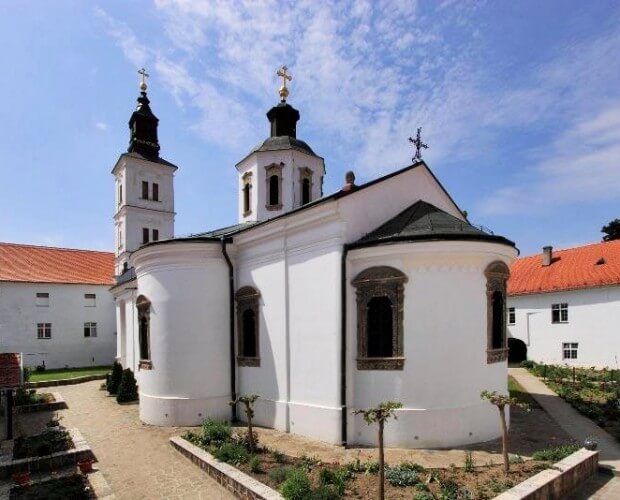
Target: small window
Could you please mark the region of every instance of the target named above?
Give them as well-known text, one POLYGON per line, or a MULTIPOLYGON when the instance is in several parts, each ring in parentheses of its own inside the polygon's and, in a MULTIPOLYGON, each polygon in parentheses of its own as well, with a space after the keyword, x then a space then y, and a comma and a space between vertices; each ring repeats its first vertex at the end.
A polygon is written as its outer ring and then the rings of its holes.
POLYGON ((565 360, 576 359, 578 358, 578 343, 563 343, 562 346, 563 356, 561 357, 565 360))
POLYGON ((246 183, 243 190, 244 192, 244 215, 250 213, 251 209, 251 201, 250 196, 251 188, 251 184, 247 183, 246 183))
POLYGON ((388 297, 382 296, 380 297, 374 297, 367 303, 367 334, 368 338, 367 345, 367 357, 372 358, 376 357, 383 358, 393 357, 393 305, 388 297))
POLYGON ((37 338, 40 339, 51 339, 52 331, 52 324, 50 323, 38 323, 37 326, 37 338))
POLYGON ((239 366, 255 367, 260 366, 259 331, 259 302, 260 294, 254 287, 246 286, 238 290, 235 295, 235 299, 237 303, 237 322, 238 344, 238 354, 237 361, 239 366))
POLYGON ((83 304, 87 307, 96 307, 96 294, 84 294, 84 298, 85 304, 83 304))
POLYGON ((152 232, 152 241, 158 241, 159 239, 159 233, 158 229, 153 229, 152 232))
POLYGON ((503 261, 494 261, 487 266, 484 272, 486 279, 487 327, 487 364, 505 361, 508 357, 508 351, 506 337, 506 325, 507 321, 506 300, 506 284, 510 274, 508 266, 503 261))
POLYGON ((552 304, 552 323, 568 323, 568 303, 561 303, 559 304, 552 304))
POLYGON ((143 228, 142 231, 142 243, 145 244, 149 242, 149 229, 147 228, 143 228))
POLYGON ((152 200, 155 201, 159 201, 159 187, 157 183, 153 183, 152 188, 152 200))
POLYGON ((123 189, 122 184, 119 184, 119 204, 122 204, 123 202, 123 189))
POLYGON ((150 313, 151 303, 147 298, 141 295, 136 299, 136 306, 138 314, 139 351, 140 363, 140 369, 152 369, 152 364, 150 358, 150 313))
POLYGON ((274 206, 279 205, 280 201, 279 200, 279 176, 274 174, 270 176, 269 181, 269 205, 274 206))
POLYGON ((510 325, 514 325, 516 322, 516 316, 515 309, 514 307, 510 307, 509 309, 508 307, 508 324, 510 325))
POLYGON ((148 182, 146 181, 142 181, 142 199, 148 199, 148 190, 149 192, 148 186, 148 182))
POLYGON ((41 307, 49 307, 49 293, 36 293, 36 306, 41 307))
POLYGON ((302 181, 302 204, 306 204, 310 202, 310 197, 311 199, 310 192, 310 179, 306 178, 305 177, 302 181))
POLYGON ((97 337, 97 323, 95 322, 88 322, 84 323, 84 337, 97 337))

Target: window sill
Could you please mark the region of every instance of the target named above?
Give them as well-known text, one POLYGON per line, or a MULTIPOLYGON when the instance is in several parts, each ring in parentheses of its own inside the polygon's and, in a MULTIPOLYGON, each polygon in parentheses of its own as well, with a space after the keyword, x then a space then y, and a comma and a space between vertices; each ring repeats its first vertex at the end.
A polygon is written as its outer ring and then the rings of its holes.
POLYGON ((146 370, 151 370, 153 369, 152 362, 151 360, 140 360, 139 365, 139 369, 146 370))
POLYGON ((508 357, 508 353, 509 349, 507 348, 500 348, 498 349, 487 349, 487 364, 489 364, 506 361, 508 357))
POLYGON ((269 204, 265 206, 268 211, 272 211, 281 210, 283 206, 282 204, 273 205, 269 205, 269 204))
POLYGON ((382 358, 376 357, 378 358, 357 358, 357 370, 403 370, 405 359, 404 357, 392 357, 382 358))
POLYGON ((237 358, 237 362, 238 366, 253 367, 260 367, 260 357, 246 357, 238 356, 237 358))

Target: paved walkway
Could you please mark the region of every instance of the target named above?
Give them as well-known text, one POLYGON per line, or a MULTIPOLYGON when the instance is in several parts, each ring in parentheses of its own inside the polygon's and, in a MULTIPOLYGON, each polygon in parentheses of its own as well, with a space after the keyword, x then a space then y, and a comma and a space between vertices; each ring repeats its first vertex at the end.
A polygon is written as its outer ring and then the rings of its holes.
POLYGON ((526 390, 561 427, 579 443, 583 443, 586 437, 591 436, 598 440, 600 455, 600 465, 608 470, 610 474, 600 474, 591 480, 578 492, 571 498, 614 499, 620 499, 620 446, 614 437, 595 424, 589 419, 580 414, 536 377, 523 368, 509 368, 509 374, 526 390))
POLYGON ((230 493, 215 482, 209 476, 172 448, 168 441, 169 437, 183 433, 187 429, 147 426, 138 420, 138 405, 120 405, 104 391, 99 390, 101 380, 69 386, 62 386, 59 390, 68 404, 68 409, 60 412, 63 416, 62 424, 67 427, 77 427, 91 446, 99 462, 98 467, 103 473, 118 499, 194 499, 217 500, 234 498, 230 493))

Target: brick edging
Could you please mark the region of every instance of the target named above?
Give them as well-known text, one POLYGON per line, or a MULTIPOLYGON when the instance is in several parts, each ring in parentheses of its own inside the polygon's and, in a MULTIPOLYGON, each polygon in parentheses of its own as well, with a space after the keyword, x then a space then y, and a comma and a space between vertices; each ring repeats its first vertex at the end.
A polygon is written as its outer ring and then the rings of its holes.
POLYGON ((41 403, 26 405, 21 405, 15 406, 15 413, 31 413, 39 411, 54 411, 62 409, 66 409, 68 407, 64 399, 59 392, 52 392, 55 401, 47 403, 41 403))
POLYGON ((171 445, 207 473, 221 485, 239 498, 254 500, 283 500, 283 498, 278 492, 234 467, 215 459, 211 454, 178 436, 169 438, 171 445))
POLYGON ((25 384, 27 388, 34 388, 54 386, 72 385, 95 380, 105 380, 106 376, 105 374, 101 375, 91 375, 71 378, 65 379, 44 381, 32 382, 28 382, 25 384))
POLYGON ((543 471, 520 483, 496 497, 496 500, 559 499, 564 498, 590 477, 597 472, 598 466, 599 452, 586 450, 582 448, 559 462, 553 464, 552 468, 543 471))

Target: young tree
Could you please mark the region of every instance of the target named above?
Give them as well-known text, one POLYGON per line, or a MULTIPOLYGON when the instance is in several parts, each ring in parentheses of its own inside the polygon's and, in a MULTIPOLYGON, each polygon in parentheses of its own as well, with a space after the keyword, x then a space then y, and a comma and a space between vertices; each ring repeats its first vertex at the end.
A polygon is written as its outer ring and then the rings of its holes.
POLYGON ((253 432, 252 423, 252 419, 254 416, 254 403, 260 397, 253 393, 252 395, 242 396, 237 397, 235 400, 228 403, 232 406, 240 403, 244 405, 245 413, 247 418, 248 430, 248 445, 250 453, 254 453, 255 449, 255 437, 253 432))
POLYGON ((601 232, 605 233, 605 236, 603 237, 603 241, 610 241, 620 239, 620 219, 616 218, 610 222, 601 229, 601 232))
POLYGON ((384 500, 384 481, 385 471, 384 448, 384 430, 385 422, 392 417, 396 420, 395 410, 402 408, 402 403, 390 401, 380 403, 377 407, 364 410, 357 410, 353 412, 356 415, 361 414, 368 425, 378 424, 379 469, 379 492, 378 496, 379 500, 384 500))
POLYGON ((113 395, 117 394, 121 381, 123 373, 123 369, 121 364, 117 361, 115 361, 112 367, 111 373, 108 379, 107 388, 109 394, 113 395))
POLYGON ((508 431, 506 422, 505 409, 506 406, 515 406, 530 410, 527 404, 519 402, 517 399, 509 396, 500 394, 495 391, 491 392, 486 390, 481 392, 481 399, 486 400, 498 408, 501 422, 502 440, 502 450, 504 465, 504 471, 507 475, 509 471, 509 454, 508 456, 509 440, 508 431))

